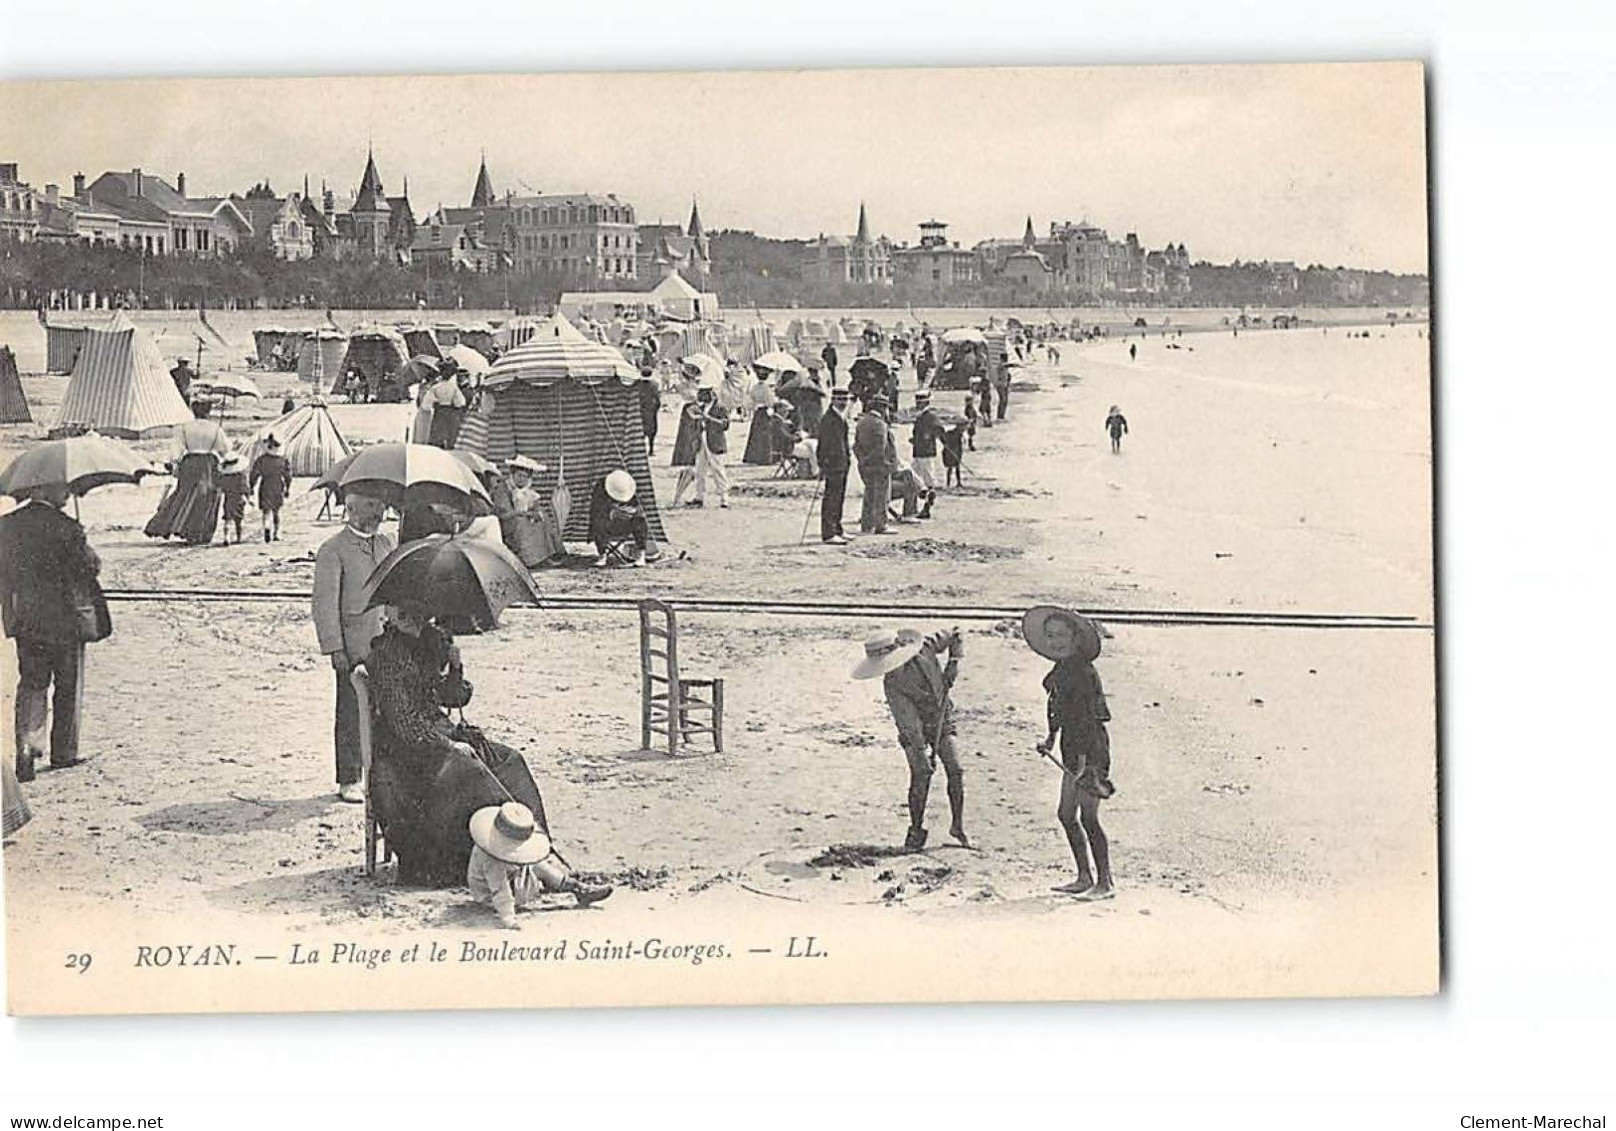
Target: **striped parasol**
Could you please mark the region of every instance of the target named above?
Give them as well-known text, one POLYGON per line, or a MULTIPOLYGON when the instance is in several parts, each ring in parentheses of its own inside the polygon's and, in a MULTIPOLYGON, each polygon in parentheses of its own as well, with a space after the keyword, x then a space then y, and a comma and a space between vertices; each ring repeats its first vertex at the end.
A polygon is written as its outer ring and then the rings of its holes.
POLYGON ((588 339, 559 314, 544 321, 526 342, 502 355, 484 379, 485 387, 496 388, 518 382, 541 386, 567 380, 591 384, 615 379, 627 383, 638 379, 638 371, 617 348, 588 339))

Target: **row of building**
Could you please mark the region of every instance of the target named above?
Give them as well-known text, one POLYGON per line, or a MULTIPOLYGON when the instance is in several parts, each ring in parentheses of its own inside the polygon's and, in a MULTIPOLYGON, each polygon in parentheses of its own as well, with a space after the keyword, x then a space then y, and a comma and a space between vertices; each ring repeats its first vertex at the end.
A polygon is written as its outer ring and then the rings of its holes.
POLYGON ((371 152, 357 188, 339 209, 335 193, 323 186, 317 200, 305 179, 302 193, 278 194, 266 180, 237 195, 190 197, 183 171, 171 182, 139 169, 105 172, 92 181, 75 174, 71 196, 52 183, 40 191, 21 179, 17 163, 0 163, 0 241, 57 240, 138 250, 151 255, 222 254, 253 245, 284 259, 363 257, 398 262, 438 262, 449 268, 552 276, 584 285, 659 278, 675 268, 704 285, 711 273, 710 243, 694 201, 688 225, 639 225, 634 206, 610 194, 495 194, 485 160, 479 168, 468 208, 439 208, 418 222, 410 201, 407 177, 401 195, 388 195, 371 152))
MULTIPOLYGON (((71 196, 50 183, 40 192, 21 180, 16 163, 0 163, 0 240, 68 240, 135 249, 154 255, 208 255, 252 246, 285 259, 360 257, 486 273, 503 271, 558 280, 571 291, 644 291, 676 272, 702 294, 713 290, 713 247, 694 200, 687 224, 641 224, 634 206, 613 194, 497 194, 485 160, 480 163, 467 207, 439 207, 418 222, 405 178, 400 195, 387 194, 373 154, 369 153, 357 188, 341 204, 325 184, 316 198, 305 178, 302 191, 280 195, 265 181, 240 194, 189 196, 183 171, 170 182, 139 169, 105 172, 91 182, 75 174, 71 196)), ((967 248, 949 238, 947 223, 932 218, 919 225, 918 243, 898 242, 872 234, 867 211, 861 203, 853 236, 820 235, 804 247, 801 271, 805 283, 871 286, 905 285, 936 291, 1004 283, 1025 291, 1101 296, 1183 296, 1195 291, 1197 274, 1209 290, 1222 286, 1206 272, 1235 272, 1244 291, 1285 302, 1293 297, 1346 301, 1363 297, 1365 273, 1281 263, 1194 265, 1183 242, 1148 251, 1131 231, 1119 240, 1089 222, 1052 222, 1041 238, 1029 216, 1021 239, 987 239, 967 248)))
POLYGON ((1067 290, 1095 294, 1123 293, 1184 294, 1190 290, 1190 257, 1182 243, 1146 252, 1135 233, 1114 241, 1104 230, 1086 222, 1051 223, 1047 238, 1039 239, 1029 216, 1021 239, 987 239, 967 248, 948 238, 946 222, 934 219, 919 224, 919 242, 895 244, 885 236, 871 237, 866 210, 861 204, 856 233, 850 237, 820 235, 808 245, 802 273, 809 282, 872 285, 910 284, 940 290, 998 281, 1037 291, 1067 290))

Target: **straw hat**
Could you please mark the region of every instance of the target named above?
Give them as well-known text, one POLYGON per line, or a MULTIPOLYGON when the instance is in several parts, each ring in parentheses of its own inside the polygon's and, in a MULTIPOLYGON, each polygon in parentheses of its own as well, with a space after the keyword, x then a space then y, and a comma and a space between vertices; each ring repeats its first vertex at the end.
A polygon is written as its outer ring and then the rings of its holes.
POLYGON ((846 402, 850 397, 850 389, 844 386, 831 390, 831 397, 834 402, 846 402))
POLYGON ((232 473, 242 470, 245 464, 244 456, 239 452, 233 452, 223 457, 220 467, 221 473, 232 473))
POLYGON ((924 389, 915 391, 914 398, 917 403, 924 401, 929 401, 931 398, 931 391, 924 389))
POLYGON ((521 470, 536 474, 547 469, 544 465, 522 455, 517 455, 506 460, 506 467, 511 471, 521 470))
POLYGON ((864 658, 851 669, 851 677, 856 680, 868 680, 895 670, 916 656, 922 648, 923 639, 920 635, 890 631, 881 631, 867 637, 863 643, 864 658))
POLYGON ((1091 663, 1101 653, 1101 639, 1098 627, 1093 621, 1072 610, 1050 605, 1033 607, 1024 614, 1021 627, 1023 636, 1034 651, 1048 659, 1061 660, 1076 655, 1091 663), (1057 648, 1049 638, 1049 625, 1052 620, 1062 620, 1071 627, 1076 644, 1075 650, 1065 647, 1057 648))
POLYGON ((607 495, 615 501, 621 503, 627 503, 635 497, 636 491, 636 484, 631 474, 624 470, 620 469, 610 472, 605 479, 605 488, 607 495))
POLYGON ((473 842, 494 858, 510 864, 530 864, 542 860, 551 853, 551 844, 548 835, 538 829, 532 812, 526 805, 512 801, 500 805, 481 808, 469 820, 469 830, 473 842))

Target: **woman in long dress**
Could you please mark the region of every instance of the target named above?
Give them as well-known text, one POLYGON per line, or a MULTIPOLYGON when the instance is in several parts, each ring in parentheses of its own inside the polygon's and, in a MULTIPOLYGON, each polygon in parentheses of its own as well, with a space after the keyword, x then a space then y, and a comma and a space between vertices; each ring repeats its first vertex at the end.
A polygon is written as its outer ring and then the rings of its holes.
POLYGON ((476 728, 450 722, 446 711, 468 704, 473 694, 451 636, 436 626, 420 609, 394 608, 384 633, 376 639, 366 663, 376 714, 376 738, 371 785, 377 818, 398 861, 400 881, 443 888, 464 882, 472 845, 468 828, 470 816, 480 808, 514 800, 530 807, 541 827, 548 828, 540 792, 527 763, 516 750, 487 738, 476 728))
POLYGON ((163 538, 180 537, 190 545, 211 544, 217 527, 222 501, 219 481, 222 456, 230 451, 230 442, 220 426, 207 418, 211 407, 204 400, 193 406, 199 418, 176 427, 172 449, 176 483, 165 495, 143 530, 147 536, 163 538))
POLYGON ((774 428, 773 411, 776 400, 776 392, 769 382, 769 370, 754 366, 758 378, 749 395, 753 410, 743 461, 747 464, 764 465, 774 463, 774 428))

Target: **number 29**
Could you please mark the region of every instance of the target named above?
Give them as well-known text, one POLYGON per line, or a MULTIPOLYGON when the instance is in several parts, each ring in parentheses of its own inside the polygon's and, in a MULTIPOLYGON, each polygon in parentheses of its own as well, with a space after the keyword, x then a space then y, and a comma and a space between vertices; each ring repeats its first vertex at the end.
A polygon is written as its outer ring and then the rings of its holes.
POLYGON ((65 968, 76 971, 82 975, 89 970, 92 964, 93 956, 88 953, 73 954, 71 953, 66 956, 65 968))

